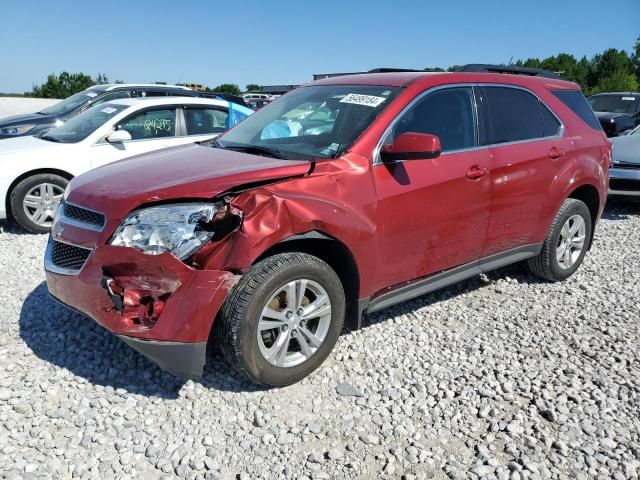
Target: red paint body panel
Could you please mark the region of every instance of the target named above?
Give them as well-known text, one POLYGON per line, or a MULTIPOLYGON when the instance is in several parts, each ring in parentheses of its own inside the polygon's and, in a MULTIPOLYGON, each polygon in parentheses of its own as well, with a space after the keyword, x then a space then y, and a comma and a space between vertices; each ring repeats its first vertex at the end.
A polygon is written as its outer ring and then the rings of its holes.
POLYGON ((169 254, 150 256, 133 249, 103 245, 96 248, 79 275, 63 275, 46 271, 49 292, 56 299, 87 315, 112 333, 153 340, 183 342, 207 342, 210 328, 220 306, 239 277, 227 271, 203 270, 192 269, 169 254), (112 276, 124 289, 134 289, 155 297, 168 295, 162 314, 152 328, 134 324, 114 309, 105 289, 100 285, 104 274, 112 276))
POLYGON ((468 170, 475 166, 488 169, 490 165, 490 154, 485 148, 474 151, 446 154, 432 160, 409 161, 390 165, 380 164, 373 167, 374 180, 378 198, 377 221, 379 228, 377 258, 376 282, 370 294, 388 287, 471 261, 481 256, 488 226, 491 201, 491 184, 488 176, 473 180, 466 177, 468 170))
POLYGON ((113 222, 125 216, 137 205, 176 199, 212 198, 220 193, 238 185, 301 175, 309 172, 310 164, 306 161, 281 160, 210 148, 194 144, 179 146, 133 157, 92 170, 72 180, 68 201, 80 205, 94 205, 113 222))
POLYGON ((107 222, 103 231, 97 232, 65 224, 61 240, 95 250, 78 276, 47 273, 48 288, 55 297, 92 317, 111 332, 149 339, 200 343, 207 339, 218 310, 238 278, 266 251, 291 236, 317 231, 342 243, 353 254, 360 282, 358 298, 374 297, 394 286, 518 246, 542 242, 559 205, 579 186, 590 185, 598 190, 600 215, 606 199, 610 150, 604 134, 591 129, 550 93, 550 89, 578 89, 577 85, 567 82, 523 76, 469 73, 426 74, 418 73, 393 73, 331 78, 315 84, 358 84, 400 86, 404 88, 345 154, 335 159, 311 162, 282 160, 198 146, 177 147, 111 164, 72 180, 68 202, 105 213, 107 222), (458 83, 483 83, 515 85, 530 89, 558 114, 565 126, 564 137, 449 153, 430 160, 414 160, 391 165, 374 163, 374 153, 387 127, 416 96, 433 87, 458 83), (241 226, 220 240, 204 247, 194 256, 192 268, 168 254, 149 256, 131 249, 106 245, 123 217, 141 206, 159 202, 214 198, 231 189, 248 185, 252 186, 231 195, 231 205, 243 214, 241 226), (115 312, 100 281, 106 272, 120 285, 154 296, 169 295, 156 324, 150 328, 125 323, 122 314, 115 312), (553 147, 567 152, 557 159, 548 156, 553 147), (483 172, 469 178, 469 170, 483 172))

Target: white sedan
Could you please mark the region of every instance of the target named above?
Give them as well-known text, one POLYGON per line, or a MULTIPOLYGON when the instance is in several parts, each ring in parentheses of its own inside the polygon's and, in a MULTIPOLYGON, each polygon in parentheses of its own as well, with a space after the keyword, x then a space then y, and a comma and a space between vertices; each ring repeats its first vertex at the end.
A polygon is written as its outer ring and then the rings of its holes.
POLYGON ((26 230, 37 233, 44 233, 50 228, 56 208, 70 179, 93 168, 131 156, 172 146, 212 139, 254 112, 248 108, 222 100, 199 98, 166 97, 149 99, 121 99, 98 105, 72 118, 63 125, 40 136, 22 137, 3 140, 0 144, 0 220, 11 216, 26 230))

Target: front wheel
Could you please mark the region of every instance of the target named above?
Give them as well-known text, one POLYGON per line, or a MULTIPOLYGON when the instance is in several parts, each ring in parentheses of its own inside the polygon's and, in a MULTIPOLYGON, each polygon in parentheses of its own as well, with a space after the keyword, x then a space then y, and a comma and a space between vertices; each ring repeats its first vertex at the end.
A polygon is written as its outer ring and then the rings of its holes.
POLYGON ((577 199, 569 198, 564 201, 552 223, 551 227, 539 255, 530 259, 528 263, 529 268, 533 274, 550 281, 558 281, 566 279, 576 271, 582 262, 588 248, 591 237, 592 223, 590 212, 585 203, 577 199))
POLYGON ((283 386, 298 382, 319 367, 331 352, 342 329, 345 313, 345 296, 341 282, 334 270, 319 258, 303 253, 283 253, 266 258, 253 266, 242 278, 225 302, 218 319, 217 334, 222 352, 233 367, 256 382, 270 386, 283 386))
POLYGON ((17 184, 10 194, 10 202, 12 215, 19 225, 29 232, 36 233, 46 233, 50 230, 56 210, 68 183, 67 179, 58 175, 49 173, 44 173, 31 176, 17 184))

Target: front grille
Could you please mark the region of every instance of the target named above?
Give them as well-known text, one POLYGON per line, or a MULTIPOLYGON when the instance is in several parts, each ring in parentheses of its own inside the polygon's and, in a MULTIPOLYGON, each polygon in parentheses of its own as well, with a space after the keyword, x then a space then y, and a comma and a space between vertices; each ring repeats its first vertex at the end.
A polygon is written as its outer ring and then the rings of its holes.
POLYGON ((610 179, 610 183, 609 187, 611 190, 622 191, 640 191, 640 180, 620 179, 610 179))
POLYGON ((72 205, 67 203, 63 203, 63 215, 67 218, 82 223, 94 226, 99 228, 103 228, 105 223, 105 218, 103 214, 72 205))
POLYGON ((91 252, 91 249, 76 246, 53 240, 51 247, 51 262, 57 267, 72 270, 80 270, 83 266, 91 252))

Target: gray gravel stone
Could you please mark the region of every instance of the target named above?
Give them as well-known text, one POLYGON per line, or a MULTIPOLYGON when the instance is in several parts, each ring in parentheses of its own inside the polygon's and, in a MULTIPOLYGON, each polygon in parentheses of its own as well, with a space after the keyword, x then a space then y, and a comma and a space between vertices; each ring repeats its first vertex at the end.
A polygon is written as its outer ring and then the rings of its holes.
POLYGON ((183 382, 162 371, 88 319, 60 307, 48 299, 41 267, 46 236, 26 235, 0 224, 0 356, 0 478, 77 478, 82 479, 159 478, 212 479, 253 478, 345 479, 402 478, 417 480, 452 478, 542 479, 557 478, 637 479, 640 468, 640 420, 638 398, 640 387, 640 247, 640 205, 608 206, 584 265, 567 282, 543 283, 516 266, 490 273, 370 316, 362 330, 342 335, 334 352, 317 372, 295 386, 269 390, 254 385, 232 371, 218 353, 210 357, 203 380, 183 382), (357 379, 359 396, 343 396, 348 379, 357 379))
POLYGON ((337 385, 336 390, 337 393, 342 396, 346 396, 363 397, 364 394, 350 384, 351 383, 344 382, 337 385))

